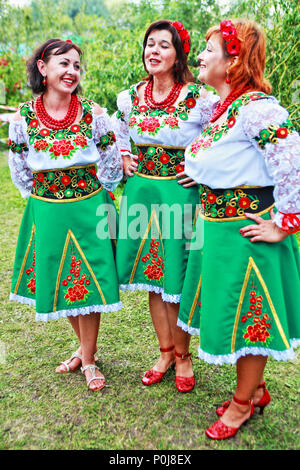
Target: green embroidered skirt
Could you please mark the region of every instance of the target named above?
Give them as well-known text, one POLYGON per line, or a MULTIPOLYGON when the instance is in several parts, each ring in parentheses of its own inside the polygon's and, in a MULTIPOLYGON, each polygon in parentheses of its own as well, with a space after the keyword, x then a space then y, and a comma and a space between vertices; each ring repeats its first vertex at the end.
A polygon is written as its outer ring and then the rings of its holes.
POLYGON ((84 167, 74 167, 69 169, 34 172, 33 190, 26 207, 20 229, 15 258, 10 299, 36 306, 36 320, 46 321, 63 317, 89 314, 93 312, 109 312, 118 310, 122 307, 119 297, 119 291, 115 260, 115 254, 117 223, 117 212, 110 196, 97 180, 94 164, 84 167))
POLYGON ((176 177, 158 177, 142 174, 136 174, 128 179, 123 194, 120 209, 120 224, 116 260, 120 286, 123 291, 130 290, 143 290, 161 294, 164 301, 178 303, 180 299, 188 256, 188 249, 195 219, 196 208, 199 203, 198 187, 184 188, 178 184, 176 177))
MULTIPOLYGON (((239 233, 241 228, 254 222, 242 215, 244 210, 255 212, 265 219, 270 219, 269 208, 259 211, 260 197, 255 197, 256 189, 248 191, 242 190, 239 195, 229 199, 209 190, 202 199, 202 207, 195 226, 194 237, 190 252, 181 300, 178 323, 180 327, 191 334, 198 334, 200 341, 198 353, 200 358, 213 364, 234 363, 241 357, 249 354, 271 356, 277 360, 288 360, 294 357, 294 348, 300 344, 300 319, 299 315, 300 297, 300 266, 299 251, 295 236, 290 236, 278 243, 253 242, 239 233)), ((270 205, 268 200, 265 206, 270 205)))

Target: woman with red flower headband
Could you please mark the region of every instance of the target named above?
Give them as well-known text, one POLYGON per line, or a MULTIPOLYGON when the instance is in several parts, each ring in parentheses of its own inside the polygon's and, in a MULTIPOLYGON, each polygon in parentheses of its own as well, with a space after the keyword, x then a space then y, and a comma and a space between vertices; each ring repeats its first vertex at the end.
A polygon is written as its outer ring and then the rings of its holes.
POLYGON ((98 225, 115 222, 116 211, 108 192, 114 189, 122 177, 122 162, 108 115, 98 104, 77 96, 80 79, 80 58, 82 53, 79 47, 68 40, 50 39, 36 49, 28 64, 28 76, 33 93, 38 95, 35 100, 22 104, 10 125, 10 143, 9 162, 13 183, 28 200, 19 235, 12 281, 11 300, 36 306, 36 319, 41 322, 64 317, 68 318, 80 343, 79 349, 56 369, 61 373, 77 370, 81 365, 90 390, 99 390, 105 386, 105 380, 95 364, 95 353, 101 312, 118 311, 121 307, 114 256, 115 242, 98 225), (100 207, 106 207, 101 219, 97 220, 95 216, 100 207))
POLYGON ((187 59, 190 48, 189 33, 180 22, 161 20, 150 25, 144 37, 142 58, 145 69, 148 75, 145 79, 119 95, 117 102, 119 110, 115 115, 115 132, 121 144, 125 174, 129 177, 126 184, 120 210, 120 234, 117 246, 117 265, 121 289, 125 291, 143 290, 149 292, 149 305, 153 323, 157 334, 161 353, 160 357, 154 366, 143 375, 142 382, 147 386, 159 383, 168 369, 176 362, 176 387, 181 392, 187 392, 193 389, 195 383, 189 351, 189 336, 176 327, 180 299, 188 252, 186 248, 188 237, 182 217, 175 228, 175 223, 169 219, 175 205, 181 214, 186 206, 190 208, 191 229, 196 207, 199 201, 198 189, 190 178, 178 179, 178 175, 183 176, 184 164, 183 157, 186 146, 200 133, 210 116, 216 97, 211 93, 206 93, 201 86, 194 83, 194 79, 187 65, 187 59), (145 225, 139 234, 131 234, 130 229, 134 224, 133 207, 137 203, 147 209, 144 220, 145 225), (134 142, 137 148, 138 157, 131 154, 130 137, 134 142), (154 206, 164 206, 168 213, 164 214, 154 206), (176 230, 181 230, 181 235, 176 237, 176 230))
POLYGON ((261 414, 271 399, 264 380, 264 371, 269 355, 276 360, 287 360, 294 357, 294 349, 300 342, 299 306, 300 302, 300 267, 299 252, 294 233, 300 229, 300 139, 291 122, 288 113, 270 93, 271 87, 264 77, 265 57, 265 37, 260 27, 253 21, 242 19, 234 21, 222 21, 220 25, 210 28, 206 36, 207 44, 205 50, 199 55, 200 67, 199 79, 217 90, 220 98, 209 123, 202 133, 186 150, 185 173, 199 183, 201 198, 201 207, 195 230, 202 234, 203 246, 190 251, 180 308, 178 324, 185 330, 200 335, 199 357, 212 364, 237 364, 237 387, 232 400, 224 402, 217 410, 218 420, 205 432, 211 439, 225 439, 235 435, 242 424, 252 416, 255 408, 260 408, 261 414))

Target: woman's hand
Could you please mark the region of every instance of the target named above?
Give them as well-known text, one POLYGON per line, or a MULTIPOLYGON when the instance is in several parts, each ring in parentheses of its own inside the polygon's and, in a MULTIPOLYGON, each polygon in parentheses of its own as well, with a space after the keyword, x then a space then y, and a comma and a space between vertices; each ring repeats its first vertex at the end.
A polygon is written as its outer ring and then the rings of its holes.
MULTIPOLYGON (((185 188, 190 187, 198 184, 196 183, 198 182, 194 181, 191 177, 188 177, 187 176, 184 171, 181 172, 176 174, 177 179, 178 178, 180 178, 187 177, 177 182, 180 184, 185 188)), ((179 163, 182 164, 180 165, 184 166, 185 162, 183 161, 179 163)))
POLYGON ((245 214, 246 217, 256 222, 256 225, 249 225, 240 229, 241 235, 245 237, 253 237, 249 239, 252 242, 264 241, 265 242, 274 243, 279 242, 283 240, 288 236, 287 232, 281 229, 273 221, 275 214, 274 209, 271 209, 270 212, 271 220, 266 220, 254 214, 246 213, 245 214))
POLYGON ((137 170, 138 164, 137 162, 138 158, 136 155, 131 154, 131 158, 128 153, 127 155, 123 156, 122 155, 123 164, 123 168, 124 174, 131 177, 133 176, 135 171, 137 170))

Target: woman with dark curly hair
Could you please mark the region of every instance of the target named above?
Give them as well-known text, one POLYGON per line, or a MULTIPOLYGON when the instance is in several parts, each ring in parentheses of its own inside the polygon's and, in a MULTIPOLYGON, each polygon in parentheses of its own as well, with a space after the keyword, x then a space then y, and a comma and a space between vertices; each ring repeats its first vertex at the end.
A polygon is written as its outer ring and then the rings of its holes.
POLYGON ((193 389, 195 383, 189 351, 189 337, 176 326, 182 287, 188 254, 187 244, 189 240, 186 219, 190 219, 191 231, 196 208, 199 201, 198 188, 192 180, 184 177, 184 152, 186 147, 201 131, 210 117, 216 98, 211 92, 207 93, 195 80, 187 65, 190 42, 189 34, 182 24, 176 21, 160 20, 150 25, 144 37, 142 60, 148 77, 119 94, 117 101, 118 111, 114 117, 116 134, 121 146, 125 174, 128 178, 123 195, 120 211, 120 228, 117 249, 117 268, 122 291, 143 290, 149 292, 149 305, 153 323, 158 338, 161 354, 155 365, 143 375, 143 385, 152 385, 161 381, 169 367, 176 363, 176 387, 181 392, 187 392, 193 389), (142 229, 135 231, 137 205, 145 210, 140 216, 142 229), (134 141, 138 155, 131 154, 130 138, 134 141))
POLYGON ((19 234, 10 299, 36 306, 36 319, 42 322, 67 316, 80 342, 80 348, 57 368, 57 372, 62 373, 76 370, 81 366, 90 390, 99 390, 105 386, 105 380, 95 363, 96 346, 101 312, 118 311, 121 307, 114 256, 115 247, 113 238, 102 229, 103 224, 113 224, 116 218, 116 211, 108 192, 114 189, 122 177, 122 163, 108 115, 98 104, 77 95, 81 73, 81 49, 70 41, 51 39, 38 47, 28 63, 28 78, 33 93, 38 95, 36 99, 22 104, 10 124, 9 162, 13 183, 28 200, 19 234), (100 220, 95 217, 100 206, 105 209, 100 220))

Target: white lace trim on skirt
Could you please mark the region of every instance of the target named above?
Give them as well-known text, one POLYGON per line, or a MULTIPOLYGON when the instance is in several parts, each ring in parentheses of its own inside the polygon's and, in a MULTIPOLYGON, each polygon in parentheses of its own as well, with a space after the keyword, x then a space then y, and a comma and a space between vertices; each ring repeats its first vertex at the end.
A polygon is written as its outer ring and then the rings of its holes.
POLYGON ((255 355, 270 356, 274 359, 278 361, 286 361, 295 359, 295 354, 294 349, 300 345, 300 339, 290 339, 291 348, 287 350, 279 351, 261 347, 246 347, 239 350, 231 354, 225 355, 213 355, 203 351, 199 346, 198 351, 198 357, 206 362, 210 364, 220 365, 225 364, 235 364, 239 358, 249 355, 255 355))
POLYGON ((181 294, 167 294, 165 293, 163 288, 161 287, 141 283, 138 283, 134 284, 121 284, 119 288, 123 291, 131 291, 140 290, 140 291, 144 290, 150 292, 154 292, 161 295, 164 302, 175 303, 179 303, 181 299, 181 294))
MULTIPOLYGON (((91 313, 105 313, 114 312, 119 310, 123 308, 122 301, 117 303, 104 305, 95 305, 78 308, 69 309, 61 310, 55 312, 47 313, 40 313, 36 312, 36 316, 35 317, 37 321, 42 321, 46 322, 50 320, 56 320, 60 318, 65 318, 69 316, 75 317, 79 315, 87 315, 91 313)), ((10 295, 10 299, 21 303, 35 306, 36 304, 35 300, 28 298, 16 295, 12 293, 10 295)))
POLYGON ((177 324, 182 330, 190 334, 191 335, 195 335, 199 336, 200 334, 200 329, 191 327, 185 323, 178 319, 177 324))

